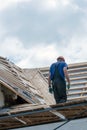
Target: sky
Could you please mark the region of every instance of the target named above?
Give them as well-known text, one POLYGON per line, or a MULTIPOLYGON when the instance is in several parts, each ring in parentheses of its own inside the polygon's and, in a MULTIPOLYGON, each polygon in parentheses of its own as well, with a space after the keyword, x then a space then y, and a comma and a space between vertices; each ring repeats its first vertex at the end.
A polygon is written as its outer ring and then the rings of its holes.
POLYGON ((83 62, 87 62, 87 9, 87 0, 0 0, 0 56, 5 57, 18 66, 22 68, 33 68, 46 67, 50 66, 53 62, 56 62, 57 57, 60 56, 64 56, 67 63, 68 64, 83 62))

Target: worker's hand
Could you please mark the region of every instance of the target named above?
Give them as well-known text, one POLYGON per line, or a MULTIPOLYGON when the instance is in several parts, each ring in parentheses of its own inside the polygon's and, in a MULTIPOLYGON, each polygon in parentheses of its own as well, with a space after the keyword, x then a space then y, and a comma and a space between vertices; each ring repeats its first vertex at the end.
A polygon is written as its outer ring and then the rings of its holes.
POLYGON ((69 85, 68 83, 67 88, 70 89, 70 84, 69 85))
POLYGON ((53 91, 53 89, 50 85, 49 87, 49 91, 52 95, 53 91))

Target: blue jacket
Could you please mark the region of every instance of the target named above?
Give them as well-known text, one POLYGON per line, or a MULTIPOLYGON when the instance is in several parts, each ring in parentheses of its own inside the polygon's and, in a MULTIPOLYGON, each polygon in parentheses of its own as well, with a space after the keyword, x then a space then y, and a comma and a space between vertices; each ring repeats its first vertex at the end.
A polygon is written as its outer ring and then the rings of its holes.
POLYGON ((60 62, 59 61, 55 63, 53 63, 50 67, 50 75, 51 73, 50 78, 52 81, 54 74, 55 70, 55 66, 58 66, 58 70, 62 78, 65 79, 64 72, 63 73, 63 68, 66 67, 68 68, 68 66, 64 61, 60 62), (57 65, 60 64, 59 66, 57 65))

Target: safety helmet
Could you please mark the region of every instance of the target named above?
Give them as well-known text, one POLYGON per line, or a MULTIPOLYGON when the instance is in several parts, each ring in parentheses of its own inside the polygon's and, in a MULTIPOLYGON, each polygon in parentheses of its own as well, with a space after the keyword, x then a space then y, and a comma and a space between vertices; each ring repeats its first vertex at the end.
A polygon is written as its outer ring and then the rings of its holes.
POLYGON ((65 61, 64 57, 63 56, 59 56, 57 59, 57 61, 60 60, 65 61))

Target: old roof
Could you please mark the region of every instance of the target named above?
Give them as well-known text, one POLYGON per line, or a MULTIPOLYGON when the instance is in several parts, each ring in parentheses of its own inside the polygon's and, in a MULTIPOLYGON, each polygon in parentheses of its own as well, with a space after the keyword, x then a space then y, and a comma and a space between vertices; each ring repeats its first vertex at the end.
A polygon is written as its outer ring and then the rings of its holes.
POLYGON ((26 77, 24 73, 24 70, 20 68, 13 63, 6 59, 7 58, 0 57, 0 84, 4 85, 5 87, 9 89, 14 93, 17 95, 18 95, 26 101, 26 102, 31 103, 40 103, 40 99, 44 99, 42 97, 35 88, 32 84, 31 81, 29 81, 26 77))
MULTIPOLYGON (((81 63, 69 64, 68 70, 70 78, 70 88, 71 89, 67 90, 68 101, 72 100, 81 99, 86 99, 87 97, 87 62, 83 62, 81 63)), ((50 104, 54 104, 55 103, 53 99, 53 96, 48 93, 48 82, 47 78, 48 80, 49 67, 43 67, 45 68, 40 68, 33 70, 35 69, 24 69, 25 74, 26 72, 26 76, 29 80, 30 79, 30 75, 33 75, 31 76, 35 78, 31 78, 33 79, 32 82, 37 89, 38 87, 38 89, 41 93, 45 99, 46 101, 46 103, 50 104), (46 98, 47 98, 49 99, 46 100, 46 98), (42 82, 43 81, 45 82, 42 82)))
POLYGON ((62 117, 64 117, 68 119, 73 119, 71 118, 77 116, 78 111, 80 113, 85 111, 85 114, 79 116, 78 118, 80 118, 87 117, 86 109, 87 105, 87 79, 87 62, 81 63, 70 64, 68 72, 69 72, 71 82, 71 86, 70 90, 67 90, 68 101, 65 103, 63 103, 56 105, 54 99, 53 95, 49 93, 48 88, 48 83, 47 81, 48 77, 49 67, 29 69, 23 69, 17 66, 6 58, 0 57, 0 85, 2 88, 10 90, 12 93, 18 96, 25 101, 21 104, 16 104, 6 108, 1 108, 0 113, 0 129, 16 128, 17 127, 28 126, 45 123, 53 122, 62 120, 58 113, 62 114, 62 117))
POLYGON ((62 103, 55 105, 49 105, 51 106, 45 105, 30 104, 26 104, 17 106, 10 107, 12 108, 2 109, 0 112, 0 129, 3 130, 15 128, 25 127, 29 126, 33 126, 37 125, 50 123, 57 122, 65 121, 65 122, 67 121, 68 122, 75 119, 78 119, 87 117, 87 100, 76 100, 78 101, 73 101, 72 103, 72 101, 64 103, 62 103))

